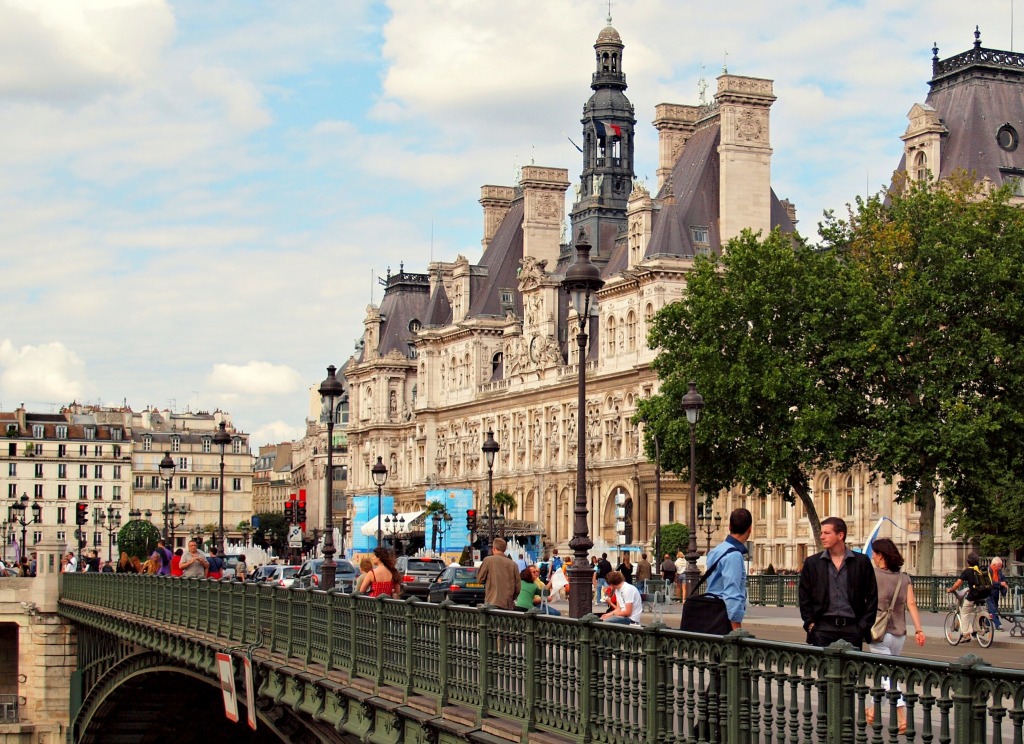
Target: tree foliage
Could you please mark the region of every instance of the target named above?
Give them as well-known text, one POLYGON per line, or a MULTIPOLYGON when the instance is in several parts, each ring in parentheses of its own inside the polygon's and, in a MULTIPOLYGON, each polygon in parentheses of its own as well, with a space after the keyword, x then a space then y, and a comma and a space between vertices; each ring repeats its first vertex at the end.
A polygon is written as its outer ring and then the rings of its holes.
POLYGON ((677 551, 681 550, 685 552, 688 546, 689 538, 689 531, 687 525, 678 523, 670 523, 662 526, 660 533, 660 543, 662 555, 655 557, 654 566, 659 566, 665 553, 674 559, 677 551))
POLYGON ((284 515, 276 512, 265 512, 256 515, 259 519, 259 527, 253 534, 252 543, 265 549, 272 546, 279 555, 287 549, 288 525, 284 515))
POLYGON ((653 365, 661 380, 660 393, 640 403, 638 416, 649 423, 646 439, 650 453, 652 432, 660 437, 663 466, 687 479, 689 467, 689 426, 680 404, 690 381, 695 381, 706 405, 695 431, 697 444, 696 479, 705 495, 739 484, 792 501, 799 498, 806 508, 816 540, 820 528, 808 478, 813 469, 836 463, 843 465, 853 462, 864 405, 851 384, 858 375, 841 340, 863 299, 863 288, 851 281, 847 270, 834 253, 813 250, 802 241, 774 232, 762 239, 747 231, 729 243, 722 257, 698 258, 682 299, 663 308, 655 317, 649 340, 659 351, 653 365))
POLYGON ((517 506, 516 500, 512 494, 507 491, 501 490, 494 493, 494 503, 496 508, 503 514, 513 513, 517 506))
POLYGON ((1024 531, 1005 532, 1013 522, 995 522, 1013 500, 1007 487, 1021 484, 1021 443, 1024 432, 1024 338, 1024 211, 1010 204, 1007 189, 986 195, 966 173, 937 185, 901 184, 886 194, 859 202, 846 221, 829 219, 822 229, 828 245, 843 256, 870 290, 871 302, 863 306, 866 314, 847 342, 863 371, 862 393, 868 403, 863 462, 890 480, 899 478, 898 499, 913 502, 920 511, 921 573, 931 572, 935 531, 936 495, 941 491, 960 535, 979 536, 1000 528, 1006 544, 1024 544, 1024 531))
POLYGON ((130 520, 123 525, 118 533, 117 544, 119 550, 144 561, 148 559, 156 547, 160 534, 156 527, 151 522, 144 520, 130 520))

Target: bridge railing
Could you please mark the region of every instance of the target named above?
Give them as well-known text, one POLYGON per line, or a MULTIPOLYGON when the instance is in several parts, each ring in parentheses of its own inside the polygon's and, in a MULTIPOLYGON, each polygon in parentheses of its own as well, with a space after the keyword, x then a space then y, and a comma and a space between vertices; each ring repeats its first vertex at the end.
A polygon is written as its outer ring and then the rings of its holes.
POLYGON ((740 630, 723 638, 684 633, 659 626, 629 627, 543 615, 384 599, 241 583, 103 574, 63 574, 60 613, 73 620, 134 639, 138 626, 196 638, 210 646, 226 648, 243 643, 261 644, 255 659, 288 657, 290 667, 315 670, 319 679, 336 671, 411 695, 433 698, 439 706, 457 705, 474 710, 478 719, 498 718, 518 724, 524 732, 540 729, 579 742, 601 741, 609 744, 705 742, 897 742, 896 708, 902 696, 908 712, 908 740, 962 743, 1024 741, 1024 671, 995 668, 969 655, 952 664, 862 653, 838 644, 827 649, 759 640, 740 630), (868 708, 875 708, 874 724, 865 722, 868 708))
MULTIPOLYGON (((779 575, 751 575, 747 576, 748 600, 752 605, 798 607, 798 588, 799 576, 794 574, 781 574, 779 575)), ((920 611, 945 612, 950 608, 950 600, 946 590, 957 580, 957 576, 910 576, 917 605, 920 611)), ((1010 591, 999 599, 998 606, 1001 614, 1013 614, 1021 612, 1020 599, 1015 600, 1015 591, 1019 594, 1024 592, 1024 581, 1019 576, 1008 579, 1010 591)))

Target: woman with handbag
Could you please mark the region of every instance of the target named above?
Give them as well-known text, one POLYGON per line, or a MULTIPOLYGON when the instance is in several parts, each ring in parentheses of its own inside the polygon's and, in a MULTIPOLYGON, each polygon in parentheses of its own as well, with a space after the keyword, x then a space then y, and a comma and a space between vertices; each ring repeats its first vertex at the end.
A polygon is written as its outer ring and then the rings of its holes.
MULTIPOLYGON (((915 640, 919 646, 923 646, 926 640, 909 576, 899 571, 905 561, 893 541, 887 538, 880 538, 871 543, 876 582, 878 589, 878 613, 875 625, 871 628, 871 641, 867 644, 868 651, 885 655, 900 656, 907 635, 906 614, 908 610, 915 629, 915 640)), ((905 700, 901 697, 897 703, 897 713, 899 733, 904 733, 907 726, 905 700)), ((869 725, 874 722, 875 710, 873 705, 866 709, 866 717, 869 725)), ((883 688, 889 690, 889 678, 883 678, 881 682, 883 688)))

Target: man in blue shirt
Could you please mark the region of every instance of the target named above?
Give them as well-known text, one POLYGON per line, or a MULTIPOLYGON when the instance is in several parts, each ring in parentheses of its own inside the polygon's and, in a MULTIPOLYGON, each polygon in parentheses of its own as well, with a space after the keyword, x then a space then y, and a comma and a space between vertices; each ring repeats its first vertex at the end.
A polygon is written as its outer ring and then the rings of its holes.
POLYGON ((747 601, 746 576, 744 556, 747 552, 745 544, 752 532, 752 515, 748 509, 738 508, 731 513, 729 521, 729 536, 709 552, 706 559, 707 568, 716 567, 707 580, 706 593, 719 597, 724 601, 733 630, 740 628, 745 612, 747 601))

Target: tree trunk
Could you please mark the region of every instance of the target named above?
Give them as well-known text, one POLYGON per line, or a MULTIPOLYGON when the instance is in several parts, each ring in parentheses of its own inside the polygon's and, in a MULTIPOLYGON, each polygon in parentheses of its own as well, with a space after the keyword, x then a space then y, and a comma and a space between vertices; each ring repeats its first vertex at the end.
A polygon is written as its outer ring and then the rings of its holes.
POLYGON ((935 523, 936 501, 935 491, 931 484, 923 485, 917 497, 917 505, 920 513, 919 524, 920 539, 919 546, 919 559, 916 573, 920 575, 931 576, 933 569, 935 541, 935 523))
POLYGON ((807 485, 806 479, 802 473, 789 477, 789 484, 801 502, 805 507, 807 514, 808 520, 816 548, 816 552, 821 552, 823 548, 820 538, 821 526, 819 517, 817 513, 816 508, 807 485))

